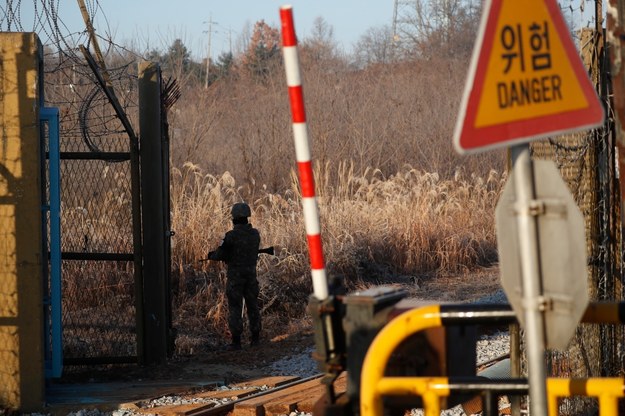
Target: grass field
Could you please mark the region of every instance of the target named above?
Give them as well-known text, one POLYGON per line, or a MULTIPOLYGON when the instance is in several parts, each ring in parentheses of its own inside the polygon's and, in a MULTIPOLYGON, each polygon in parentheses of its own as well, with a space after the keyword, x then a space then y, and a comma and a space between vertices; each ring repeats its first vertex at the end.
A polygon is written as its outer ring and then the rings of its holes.
MULTIPOLYGON (((452 180, 441 180, 437 174, 420 171, 409 166, 392 176, 384 177, 375 169, 368 169, 365 175, 355 176, 349 162, 332 169, 315 170, 324 255, 328 277, 340 277, 348 290, 362 289, 374 285, 430 279, 443 275, 463 274, 497 263, 494 211, 506 175, 492 170, 487 177, 465 176, 459 171, 452 180)), ((174 171, 172 182, 172 228, 176 231, 172 255, 174 287, 175 325, 190 331, 179 331, 179 349, 192 348, 194 338, 203 338, 209 334, 227 338, 227 308, 225 296, 225 268, 221 263, 197 262, 218 245, 223 234, 231 228, 229 211, 232 204, 241 201, 240 190, 230 174, 212 175, 191 164, 186 164, 183 169, 174 171)), ((306 304, 312 289, 301 203, 296 175, 292 173, 292 189, 282 195, 265 193, 248 202, 252 208, 251 223, 261 232, 262 246, 276 246, 275 256, 261 255, 258 267, 264 328, 269 333, 284 332, 285 327, 307 325, 306 304)))

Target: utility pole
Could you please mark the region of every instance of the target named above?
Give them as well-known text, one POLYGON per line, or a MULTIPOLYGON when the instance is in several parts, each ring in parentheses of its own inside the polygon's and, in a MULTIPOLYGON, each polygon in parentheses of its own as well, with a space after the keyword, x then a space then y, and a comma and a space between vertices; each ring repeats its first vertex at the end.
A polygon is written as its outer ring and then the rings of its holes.
POLYGON ((205 89, 208 89, 209 73, 210 67, 211 49, 212 24, 217 22, 212 22, 212 15, 209 15, 208 26, 208 48, 206 62, 206 70, 205 85, 205 89))
POLYGON ((419 0, 394 0, 392 28, 392 38, 391 51, 392 55, 391 59, 398 59, 414 40, 415 36, 415 21, 419 8, 419 0))
POLYGON ((229 53, 232 54, 232 31, 231 26, 229 26, 228 31, 229 37, 228 35, 229 45, 229 53))

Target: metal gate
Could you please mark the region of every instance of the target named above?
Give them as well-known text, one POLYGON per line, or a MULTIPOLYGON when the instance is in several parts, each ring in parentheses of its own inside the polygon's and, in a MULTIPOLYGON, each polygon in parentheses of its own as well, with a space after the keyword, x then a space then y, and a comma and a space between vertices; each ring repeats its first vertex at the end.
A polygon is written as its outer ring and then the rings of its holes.
MULTIPOLYGON (((61 120, 60 167, 61 171, 62 293, 63 352, 65 365, 131 362, 138 362, 139 341, 137 337, 140 318, 137 314, 141 300, 141 251, 138 176, 138 162, 137 147, 123 129, 101 85, 89 78, 76 82, 72 87, 83 100, 77 113, 67 113, 61 120)), ((119 73, 120 83, 124 78, 119 73)))
POLYGON ((120 73, 102 71, 86 48, 81 49, 94 75, 81 79, 73 72, 75 83, 69 86, 72 92, 80 96, 80 109, 76 112, 69 111, 66 95, 57 97, 55 88, 48 92, 48 101, 60 107, 62 116, 60 121, 61 231, 63 362, 64 366, 124 363, 159 363, 172 354, 175 331, 171 328, 170 269, 170 239, 173 234, 169 229, 169 144, 166 119, 167 108, 176 100, 179 93, 175 84, 162 85, 159 68, 155 82, 142 82, 150 93, 144 97, 145 105, 133 105, 142 98, 136 86, 144 78, 128 75, 128 67, 122 68, 120 73), (139 141, 130 122, 131 113, 140 107, 139 119, 145 133, 142 138, 143 157, 140 164, 139 141), (152 202, 141 208, 141 199, 152 202), (125 93, 117 97, 115 90, 125 93), (111 88, 112 79, 118 88, 111 88))

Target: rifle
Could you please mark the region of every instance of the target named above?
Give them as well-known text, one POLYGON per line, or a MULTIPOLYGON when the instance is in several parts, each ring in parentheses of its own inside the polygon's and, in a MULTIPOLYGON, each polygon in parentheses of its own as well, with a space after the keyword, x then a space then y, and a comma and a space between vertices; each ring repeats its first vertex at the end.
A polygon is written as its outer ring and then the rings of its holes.
MULTIPOLYGON (((258 251, 259 254, 263 254, 274 255, 274 247, 272 246, 269 247, 260 249, 258 251)), ((199 262, 203 262, 211 260, 212 259, 207 258, 205 259, 198 260, 199 262)))
POLYGON ((272 255, 273 257, 274 253, 274 247, 272 246, 269 247, 261 249, 259 249, 258 253, 261 254, 265 254, 272 255))

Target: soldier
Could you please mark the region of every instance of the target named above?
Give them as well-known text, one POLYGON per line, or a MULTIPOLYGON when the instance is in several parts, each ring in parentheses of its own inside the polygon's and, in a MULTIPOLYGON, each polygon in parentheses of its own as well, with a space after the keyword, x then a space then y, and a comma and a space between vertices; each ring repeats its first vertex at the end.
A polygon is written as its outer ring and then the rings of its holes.
POLYGON ((210 260, 224 261, 227 266, 227 283, 226 292, 229 308, 229 315, 228 322, 232 340, 228 350, 241 350, 241 335, 243 331, 242 308, 245 301, 251 334, 251 346, 259 345, 261 326, 261 318, 258 304, 259 286, 256 275, 256 271, 260 242, 260 235, 257 229, 253 228, 248 219, 251 215, 250 207, 245 203, 235 203, 231 210, 233 229, 228 231, 217 250, 209 252, 208 256, 210 260))

